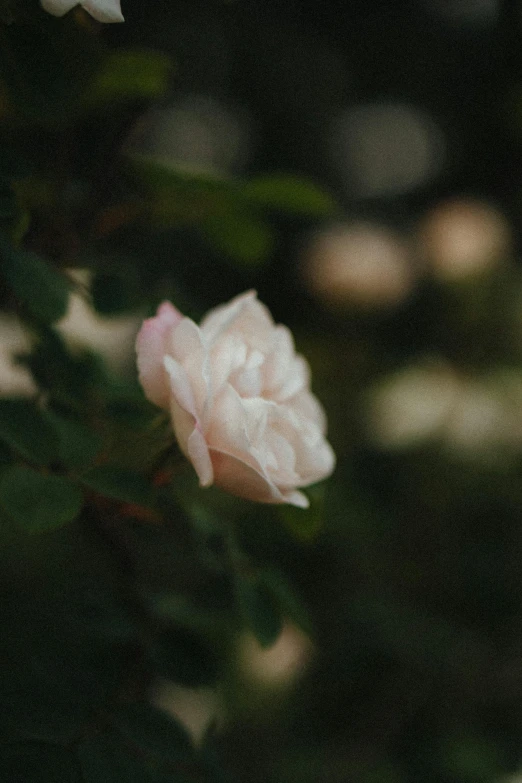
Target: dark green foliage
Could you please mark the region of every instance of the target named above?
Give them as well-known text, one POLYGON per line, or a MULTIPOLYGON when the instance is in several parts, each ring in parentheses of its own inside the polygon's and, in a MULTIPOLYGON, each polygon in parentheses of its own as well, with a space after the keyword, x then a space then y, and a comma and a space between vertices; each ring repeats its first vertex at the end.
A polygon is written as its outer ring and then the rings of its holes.
POLYGON ((3 745, 0 749, 0 779, 10 783, 48 783, 52 780, 63 783, 82 783, 80 766, 73 751, 60 747, 42 743, 26 743, 3 745))
POLYGON ((243 620, 248 629, 253 633, 262 647, 270 647, 276 640, 282 628, 282 620, 279 605, 272 591, 262 577, 236 575, 236 582, 237 598, 243 620))
POLYGON ((261 261, 267 258, 273 249, 274 243, 274 233, 268 224, 247 209, 238 210, 231 208, 223 214, 210 216, 203 222, 203 230, 213 244, 224 254, 237 261, 248 263, 253 263, 261 261))
MULTIPOLYGON (((522 632, 520 244, 522 158, 520 20, 515 4, 384 1, 286 3, 121 0, 126 24, 104 26, 79 4, 61 19, 45 13, 38 0, 0 1, 0 783, 226 783, 230 766, 240 783, 490 783, 519 777, 522 765, 522 632), (249 503, 215 488, 201 489, 171 430, 170 415, 148 402, 137 380, 130 335, 118 363, 97 355, 87 325, 82 339, 59 331, 73 290, 106 328, 151 315, 166 298, 193 319, 251 287, 279 321, 289 326, 312 369, 313 385, 326 410, 338 463, 329 482, 306 488, 310 509, 249 503), (396 235, 409 294, 398 302, 329 306, 305 271, 310 238, 337 223, 363 225, 396 235), (422 229, 433 207, 464 194, 493 206, 507 219, 507 237, 498 252, 489 248, 477 279, 440 280, 422 229), (405 426, 429 427, 432 396, 457 396, 428 438, 402 447, 379 442, 370 426, 370 394, 378 380, 431 358, 449 370, 431 392, 403 399, 405 426), (163 678, 223 699, 224 726, 216 714, 201 749, 195 749, 186 726, 146 702, 163 678), (30 369, 36 388, 32 400, 7 397, 17 380, 9 359, 30 369), (381 109, 391 109, 391 123, 375 122, 381 109)), ((352 256, 340 253, 336 294, 365 268, 364 246, 352 256)), ((388 261, 376 244, 369 259, 380 265, 369 279, 386 295, 388 261)), ((478 248, 488 226, 480 221, 459 239, 478 248)), ((401 418, 392 405, 390 424, 401 418)))
POLYGON ((189 687, 197 687, 205 685, 215 685, 219 678, 220 669, 217 651, 213 649, 211 639, 206 639, 188 628, 170 628, 159 633, 149 651, 150 659, 155 672, 162 677, 173 680, 189 687))
POLYGON ((31 315, 45 323, 55 322, 65 315, 68 303, 69 283, 63 274, 40 258, 36 254, 12 247, 4 238, 0 240, 0 272, 20 303, 31 315))
POLYGON ((152 488, 142 475, 110 465, 103 465, 89 470, 81 475, 81 482, 102 495, 118 500, 143 505, 148 505, 152 502, 153 496, 152 488))
POLYGON ((201 775, 189 736, 177 721, 144 702, 124 705, 110 716, 110 728, 80 743, 78 754, 86 783, 118 783, 123 780, 132 783, 169 783, 189 781, 201 775))
POLYGON ((136 308, 141 303, 140 290, 140 281, 135 269, 130 265, 121 264, 120 266, 109 266, 96 274, 92 284, 92 301, 95 308, 99 313, 106 315, 115 315, 136 308))
POLYGON ((74 470, 81 470, 86 468, 92 463, 102 446, 102 440, 100 436, 84 424, 78 421, 54 414, 48 414, 54 426, 59 438, 58 453, 60 461, 68 468, 74 470))
POLYGON ((329 216, 334 215, 337 209, 334 199, 323 189, 297 176, 271 174, 252 179, 244 185, 243 193, 250 202, 285 213, 308 216, 329 216))
POLYGON ((83 492, 65 477, 39 473, 29 467, 13 466, 3 473, 0 483, 0 503, 5 512, 27 531, 37 533, 59 527, 77 517, 83 505, 83 492))
POLYGON ((50 419, 46 416, 32 403, 25 400, 11 399, 1 399, 0 404, 0 440, 10 447, 18 454, 29 461, 45 465, 57 458, 59 450, 59 437, 50 419))
POLYGON ((91 108, 110 105, 116 102, 160 98, 166 91, 172 66, 170 59, 164 54, 150 50, 117 50, 107 54, 99 70, 95 75, 83 99, 85 108, 91 108))
POLYGON ((9 99, 21 116, 30 121, 51 126, 66 122, 77 107, 79 99, 95 71, 101 54, 99 43, 86 29, 74 23, 73 18, 56 19, 40 10, 32 19, 2 28, 2 41, 0 61, 0 73, 8 91, 9 99))

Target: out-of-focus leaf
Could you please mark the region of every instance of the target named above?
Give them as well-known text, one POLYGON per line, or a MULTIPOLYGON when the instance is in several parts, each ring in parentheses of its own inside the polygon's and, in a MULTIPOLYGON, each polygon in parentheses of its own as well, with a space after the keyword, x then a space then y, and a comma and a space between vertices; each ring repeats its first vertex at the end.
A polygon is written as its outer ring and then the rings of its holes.
POLYGON ((147 506, 153 502, 153 491, 151 486, 141 474, 122 469, 116 466, 105 465, 93 468, 82 475, 80 480, 84 484, 99 493, 108 497, 130 503, 147 506))
POLYGON ((58 436, 49 419, 41 413, 35 405, 28 401, 16 399, 5 399, 0 401, 0 440, 15 450, 26 459, 44 465, 56 458, 59 447, 58 436))
POLYGON ((52 329, 46 329, 41 332, 39 341, 30 355, 24 358, 40 387, 51 392, 53 398, 66 405, 76 409, 79 404, 89 400, 90 396, 106 390, 108 380, 102 360, 96 355, 86 350, 79 353, 71 354, 60 335, 52 329))
POLYGON ((70 419, 66 419, 55 414, 48 414, 55 427, 59 437, 59 443, 58 452, 60 460, 69 468, 81 470, 89 466, 102 446, 102 439, 98 434, 80 422, 70 419))
POLYGON ((66 314, 68 304, 69 284, 66 277, 35 254, 12 246, 5 238, 0 238, 0 271, 18 299, 33 316, 45 323, 51 323, 58 320, 66 314))
POLYGON ((164 95, 167 90, 173 67, 171 60, 163 53, 150 50, 125 50, 119 49, 111 52, 105 60, 93 80, 84 98, 84 102, 87 107, 109 104, 119 101, 147 99, 157 99, 164 95))
POLYGON ((282 621, 280 609, 271 591, 261 578, 249 577, 244 577, 240 575, 236 577, 236 590, 239 607, 244 623, 252 632, 262 647, 268 647, 275 643, 282 629, 282 621))
POLYGON ((246 210, 237 210, 232 207, 221 214, 212 215, 203 221, 202 228, 207 238, 217 249, 238 262, 250 264, 256 264, 265 260, 272 252, 275 240, 274 233, 270 226, 260 218, 246 210))
POLYGON ((294 175, 270 174, 254 178, 245 184, 243 188, 243 193, 251 203, 292 214, 315 217, 322 217, 333 214, 336 209, 336 204, 331 195, 312 182, 294 175))
POLYGON ((215 684, 219 674, 219 663, 215 654, 206 641, 198 634, 184 628, 164 630, 154 642, 150 650, 150 658, 158 675, 190 687, 215 684))
POLYGON ((298 625, 307 633, 311 633, 312 629, 312 624, 308 612, 293 587, 281 572, 274 569, 266 569, 261 572, 260 578, 274 598, 280 609, 282 614, 286 616, 298 625))
POLYGON ((133 155, 128 157, 129 169, 139 180, 151 189, 167 192, 191 193, 198 192, 218 193, 229 192, 236 187, 234 183, 210 172, 190 169, 181 166, 167 165, 147 156, 141 155, 133 155))
POLYGON ((14 744, 4 744, 0 751, 0 779, 6 783, 46 783, 52 781, 60 781, 60 783, 82 783, 80 767, 74 753, 69 749, 46 743, 16 743, 14 744))
POLYGON ((500 779, 505 768, 504 759, 502 759, 499 747, 491 742, 488 738, 476 736, 454 736, 445 739, 442 744, 441 753, 441 766, 449 773, 450 778, 468 783, 487 783, 492 780, 500 779))
POLYGON ((43 475, 30 468, 21 466, 13 466, 4 473, 0 482, 0 503, 6 512, 25 529, 31 532, 40 532, 58 527, 75 518, 80 512, 83 501, 82 492, 65 477, 53 475, 43 475))

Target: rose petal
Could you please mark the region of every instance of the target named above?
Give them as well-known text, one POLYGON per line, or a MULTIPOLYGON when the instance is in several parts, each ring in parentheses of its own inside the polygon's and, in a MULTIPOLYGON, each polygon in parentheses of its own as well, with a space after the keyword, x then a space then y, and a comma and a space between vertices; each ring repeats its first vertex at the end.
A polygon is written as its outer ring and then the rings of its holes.
POLYGON ((204 437, 200 430, 196 427, 193 431, 188 440, 188 456, 195 469, 202 487, 208 487, 213 483, 214 477, 214 472, 208 447, 204 437))
POLYGON ((310 506, 309 500, 305 494, 298 491, 294 491, 283 495, 283 502, 293 505, 300 508, 306 509, 310 506))
POLYGON ((41 5, 43 9, 54 16, 61 17, 78 4, 78 0, 41 0, 41 5))
POLYGON ((44 10, 53 15, 60 17, 66 14, 75 6, 80 5, 94 18, 98 21, 108 23, 119 22, 123 22, 124 18, 121 12, 120 0, 87 0, 81 3, 76 0, 41 0, 41 5, 44 10))
POLYGON ((136 338, 137 361, 140 381, 149 400, 163 409, 169 409, 169 386, 164 367, 163 360, 168 351, 168 341, 173 330, 184 317, 170 303, 164 302, 158 309, 156 316, 145 320, 136 338))
POLYGON ((210 311, 204 318, 201 323, 201 330, 205 335, 209 342, 214 342, 231 327, 246 303, 256 298, 256 292, 249 291, 235 298, 225 305, 218 306, 210 311))
POLYGON ((125 22, 121 10, 120 0, 86 0, 82 3, 82 7, 94 18, 99 22, 112 23, 125 22))
POLYGON ((274 484, 249 465, 236 457, 227 453, 210 449, 210 454, 214 471, 214 481, 217 486, 231 494, 256 502, 273 503, 279 504, 286 502, 283 495, 274 484))
POLYGON ((179 405, 196 419, 197 416, 193 392, 185 369, 175 360, 169 356, 165 356, 163 361, 165 369, 169 377, 171 391, 179 405))

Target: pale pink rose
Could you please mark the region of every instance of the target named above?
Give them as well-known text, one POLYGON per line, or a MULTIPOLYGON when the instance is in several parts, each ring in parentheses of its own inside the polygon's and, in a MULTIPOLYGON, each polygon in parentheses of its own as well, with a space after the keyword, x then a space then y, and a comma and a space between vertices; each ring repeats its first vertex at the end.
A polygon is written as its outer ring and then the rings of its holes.
POLYGON ((123 22, 124 18, 121 11, 121 5, 120 0, 86 0, 82 3, 77 0, 40 0, 42 6, 44 10, 53 15, 59 17, 64 15, 74 7, 80 5, 94 18, 98 21, 107 23, 116 22, 123 22))
POLYGON ((175 434, 181 449, 192 463, 204 488, 214 484, 231 493, 257 502, 286 503, 307 508, 308 500, 299 489, 327 477, 333 471, 335 456, 325 437, 326 419, 321 405, 309 389, 310 373, 306 360, 295 352, 291 331, 281 325, 275 325, 268 309, 257 300, 255 292, 247 292, 208 313, 199 327, 166 302, 160 306, 156 316, 145 321, 137 337, 138 370, 148 400, 170 412, 175 434))

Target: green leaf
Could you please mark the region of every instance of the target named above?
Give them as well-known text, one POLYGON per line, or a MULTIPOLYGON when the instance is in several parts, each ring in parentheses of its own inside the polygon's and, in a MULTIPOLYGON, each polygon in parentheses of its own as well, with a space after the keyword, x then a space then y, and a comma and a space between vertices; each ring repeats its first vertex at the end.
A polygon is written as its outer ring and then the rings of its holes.
POLYGON ((451 779, 473 783, 487 783, 492 780, 500 779, 504 770, 504 760, 498 746, 485 736, 469 736, 463 735, 444 738, 441 749, 441 766, 449 775, 451 779))
POLYGON ((90 466, 102 446, 102 439, 98 434, 79 422, 71 419, 66 419, 51 412, 49 416, 59 436, 59 445, 58 454, 61 461, 66 467, 81 470, 90 466))
POLYGON ((114 466, 107 465, 93 468, 82 475, 80 479, 82 483, 93 489, 100 494, 129 503, 147 506, 153 502, 153 489, 144 477, 140 474, 114 466))
POLYGON ((249 264, 256 264, 265 260, 273 250, 274 242, 274 233, 270 226, 254 215, 247 211, 230 208, 221 214, 208 217, 202 224, 203 231, 207 238, 216 248, 236 261, 249 264))
POLYGON ((307 180, 294 175, 271 174, 254 178, 244 185, 243 194, 251 203, 291 214, 314 217, 323 217, 335 213, 337 206, 331 195, 313 183, 307 180))
POLYGON ((261 578, 237 576, 236 581, 236 589, 238 602, 241 614, 245 623, 255 636, 262 647, 269 647, 275 643, 282 629, 282 619, 278 604, 273 595, 261 578))
POLYGON ((58 436, 50 421, 35 405, 28 401, 15 399, 0 400, 0 440, 16 451, 27 460, 46 465, 57 457, 58 451, 58 436))
POLYGON ((219 661, 207 642, 191 630, 178 628, 165 630, 160 634, 151 647, 149 654, 157 674, 189 687, 195 687, 214 684, 219 677, 219 661))
POLYGON ((52 781, 60 781, 60 783, 81 783, 82 779, 79 764, 73 752, 65 748, 43 743, 16 743, 9 745, 3 745, 0 751, 0 779, 6 783, 46 783, 52 781))
POLYGON ((282 614, 288 617, 299 626, 309 635, 312 631, 312 625, 310 617, 305 607, 291 584, 282 573, 274 569, 267 569, 261 573, 260 578, 274 598, 281 611, 282 614))
POLYGON ((66 478, 54 475, 43 475, 30 468, 21 466, 13 466, 4 473, 0 481, 0 503, 4 509, 17 523, 30 532, 40 532, 58 527, 74 519, 80 512, 83 501, 83 496, 80 490, 66 478))
POLYGON ((150 50, 125 50, 119 49, 110 52, 92 82, 84 98, 86 105, 91 106, 107 104, 112 104, 116 101, 123 101, 145 99, 158 99, 166 93, 173 68, 172 62, 165 54, 150 50))
POLYGON ((57 321, 65 315, 68 306, 69 284, 67 279, 62 274, 40 258, 34 253, 13 247, 5 238, 0 238, 0 270, 15 295, 23 305, 35 318, 46 323, 51 323, 57 321))
POLYGON ((198 192, 214 193, 221 194, 227 192, 231 192, 236 188, 235 183, 210 172, 190 169, 180 166, 162 164, 153 158, 143 155, 134 154, 127 158, 131 172, 151 190, 175 193, 181 193, 185 195, 198 192))
POLYGON ((108 380, 103 363, 100 357, 86 350, 73 354, 69 352, 63 339, 54 329, 40 330, 40 339, 31 354, 24 358, 39 386, 51 392, 53 400, 57 401, 69 408, 84 410, 84 402, 90 402, 93 396, 99 397, 100 391, 106 391, 108 380))

